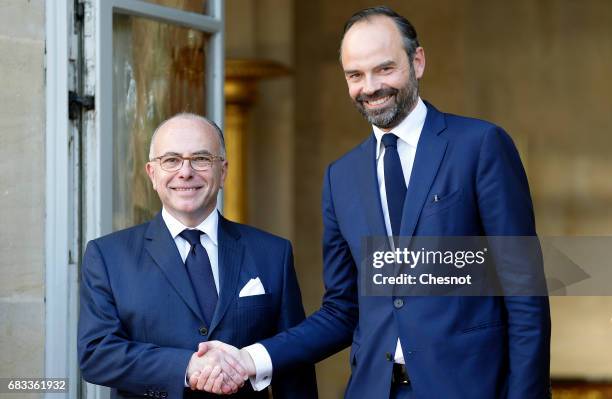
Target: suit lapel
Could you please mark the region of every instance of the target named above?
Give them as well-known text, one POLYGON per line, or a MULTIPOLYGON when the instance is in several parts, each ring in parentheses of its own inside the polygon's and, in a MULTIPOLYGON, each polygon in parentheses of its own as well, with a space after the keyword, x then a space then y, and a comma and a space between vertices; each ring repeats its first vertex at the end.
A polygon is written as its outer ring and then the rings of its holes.
POLYGON ((209 329, 209 337, 219 324, 226 312, 229 306, 238 296, 237 287, 244 254, 244 246, 240 241, 240 234, 236 228, 226 219, 220 214, 218 228, 218 254, 219 282, 220 286, 218 303, 209 329))
POLYGON ((378 183, 376 163, 376 140, 374 134, 371 134, 368 140, 361 144, 362 154, 362 159, 358 164, 360 179, 361 184, 359 184, 364 209, 366 214, 369 233, 372 236, 386 236, 387 234, 383 215, 378 183))
MULTIPOLYGON (((386 239, 387 234, 381 202, 377 172, 376 147, 377 142, 373 133, 361 146, 362 154, 361 158, 358 162, 357 170, 359 174, 358 185, 360 192, 360 196, 366 217, 367 226, 366 231, 366 237, 362 237, 362 251, 369 256, 362 258, 359 267, 361 279, 367 279, 373 260, 370 256, 377 251, 387 251, 391 250, 390 242, 386 239)), ((369 286, 366 282, 365 287, 369 286)))
POLYGON ((410 178, 403 209, 402 223, 400 230, 400 235, 404 237, 413 236, 419 216, 424 205, 433 182, 445 153, 447 145, 447 140, 439 136, 439 133, 444 130, 446 126, 443 114, 441 113, 430 104, 426 103, 428 110, 426 119, 418 144, 413 167, 410 178))
POLYGON ((161 270, 174 289, 196 316, 205 324, 204 320, 200 312, 198 304, 190 280, 175 243, 166 226, 160 213, 158 213, 155 218, 151 221, 145 235, 145 247, 147 251, 161 270))

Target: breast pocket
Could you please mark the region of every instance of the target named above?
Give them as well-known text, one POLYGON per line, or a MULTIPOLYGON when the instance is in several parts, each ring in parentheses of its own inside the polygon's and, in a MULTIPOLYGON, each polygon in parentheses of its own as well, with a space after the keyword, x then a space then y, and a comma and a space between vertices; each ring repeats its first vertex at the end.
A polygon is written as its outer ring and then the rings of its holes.
POLYGON ((251 295, 238 298, 238 309, 249 308, 268 308, 272 306, 272 294, 263 294, 259 295, 251 295))
POLYGON ((429 216, 450 208, 456 204, 461 200, 463 190, 459 188, 446 194, 434 194, 429 197, 427 202, 423 208, 421 215, 421 217, 429 216))
POLYGON ((234 333, 237 339, 237 344, 243 346, 249 345, 260 340, 275 334, 278 323, 278 313, 275 307, 273 295, 269 294, 263 294, 238 298, 236 305, 236 309, 234 321, 234 333))
POLYGON ((268 293, 264 294, 239 297, 237 303, 238 308, 253 308, 272 307, 272 295, 268 293))

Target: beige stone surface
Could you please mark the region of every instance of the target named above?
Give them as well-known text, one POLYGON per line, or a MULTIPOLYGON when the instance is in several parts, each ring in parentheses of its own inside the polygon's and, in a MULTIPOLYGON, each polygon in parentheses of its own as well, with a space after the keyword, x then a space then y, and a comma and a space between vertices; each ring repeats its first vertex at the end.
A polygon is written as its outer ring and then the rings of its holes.
MULTIPOLYGON (((252 110, 248 153, 249 187, 249 223, 288 238, 293 238, 293 187, 295 183, 293 171, 294 119, 294 105, 295 91, 292 74, 263 80, 258 83, 258 99, 252 110)), ((274 60, 288 67, 292 67, 293 9, 293 1, 281 0, 264 0, 258 2, 254 10, 255 44, 255 56, 260 59, 274 60), (272 18, 275 22, 269 23, 272 18)))
POLYGON ((10 302, 5 300, 0 301, 0 349, 2 356, 2 362, 0 362, 0 377, 4 378, 23 377, 40 377, 44 376, 43 362, 41 361, 44 357, 44 313, 44 304, 41 298, 40 300, 10 302))
POLYGON ((225 3, 225 50, 227 58, 249 58, 255 56, 255 42, 256 38, 255 31, 255 2, 235 0, 227 0, 225 3))
POLYGON ((553 325, 552 336, 553 343, 551 353, 551 372, 553 376, 572 378, 579 377, 591 379, 612 379, 612 369, 609 364, 612 357, 612 306, 612 297, 552 297, 551 304, 553 325))
POLYGON ((44 115, 43 62, 44 43, 0 38, 0 54, 11 54, 11 57, 3 57, 0 63, 0 85, 3 89, 0 95, 0 171, 0 196, 2 203, 0 210, 0 254, 0 274, 0 297, 19 295, 42 297, 44 293, 43 284, 44 224, 44 184, 45 162, 43 122, 44 115))
POLYGON ((28 39, 42 41, 45 35, 44 24, 44 0, 2 0, 0 3, 1 10, 0 15, 0 36, 5 36, 22 39, 28 39))
POLYGON ((249 223, 266 230, 290 239, 293 237, 293 187, 294 181, 292 152, 294 140, 293 127, 294 105, 293 101, 279 100, 285 98, 293 98, 294 92, 292 77, 280 77, 266 81, 262 81, 259 85, 260 98, 252 111, 251 119, 252 127, 249 138, 251 144, 248 151, 249 161, 247 166, 249 171, 249 223))
MULTIPOLYGON (((44 377, 45 330, 44 325, 44 210, 45 165, 44 128, 45 111, 44 60, 44 1, 7 0, 2 2, 0 17, 0 116, 0 242, 0 351, 2 358, 0 365, 0 377, 44 377)), ((25 398, 37 398, 41 395, 18 395, 25 398)), ((15 397, 15 394, 0 394, 0 397, 15 397)))

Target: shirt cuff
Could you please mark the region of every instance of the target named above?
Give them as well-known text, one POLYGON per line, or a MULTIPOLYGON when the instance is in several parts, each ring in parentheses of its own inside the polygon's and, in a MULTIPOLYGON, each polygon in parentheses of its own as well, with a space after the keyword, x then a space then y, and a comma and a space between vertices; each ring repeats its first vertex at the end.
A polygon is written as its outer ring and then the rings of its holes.
POLYGON ((260 391, 266 388, 271 384, 273 368, 271 358, 268 352, 263 345, 258 343, 242 348, 248 352, 254 362, 256 374, 255 377, 249 377, 250 383, 255 391, 260 391))

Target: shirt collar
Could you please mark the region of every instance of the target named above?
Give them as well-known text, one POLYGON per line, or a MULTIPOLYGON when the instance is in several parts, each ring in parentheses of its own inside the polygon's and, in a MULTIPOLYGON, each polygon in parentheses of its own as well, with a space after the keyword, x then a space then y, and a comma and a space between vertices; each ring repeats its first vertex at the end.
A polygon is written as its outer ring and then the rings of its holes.
MULTIPOLYGON (((219 217, 216 208, 206 219, 197 226, 195 228, 205 233, 215 245, 217 245, 218 229, 218 225, 219 217)), ((184 225, 163 208, 162 211, 162 217, 173 239, 174 239, 184 230, 189 228, 184 225)))
POLYGON ((387 133, 394 133, 396 135, 403 141, 416 149, 421 132, 424 125, 427 113, 427 107, 419 96, 416 107, 401 121, 399 125, 394 128, 389 132, 386 132, 373 125, 373 129, 377 143, 376 159, 378 159, 382 151, 381 142, 382 136, 387 133))

